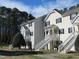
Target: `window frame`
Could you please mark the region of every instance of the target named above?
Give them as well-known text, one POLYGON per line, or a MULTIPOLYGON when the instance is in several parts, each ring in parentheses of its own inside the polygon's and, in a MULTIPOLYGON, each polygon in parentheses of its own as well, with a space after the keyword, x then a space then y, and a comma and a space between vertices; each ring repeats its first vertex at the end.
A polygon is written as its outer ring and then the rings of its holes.
POLYGON ((52 33, 52 29, 50 29, 50 35, 54 34, 52 33))
POLYGON ((50 25, 50 21, 47 21, 46 24, 46 26, 49 26, 50 25))
POLYGON ((62 18, 57 18, 56 21, 56 23, 61 23, 62 22, 62 18))
POLYGON ((68 33, 72 33, 73 32, 72 27, 69 27, 68 29, 68 33))
POLYGON ((32 22, 30 22, 29 25, 30 28, 32 26, 32 22))
POLYGON ((64 29, 59 29, 59 34, 64 34, 64 29))
POLYGON ((46 29, 46 36, 49 32, 48 29, 47 31, 46 29))
POLYGON ((30 36, 33 36, 33 32, 30 32, 30 36))

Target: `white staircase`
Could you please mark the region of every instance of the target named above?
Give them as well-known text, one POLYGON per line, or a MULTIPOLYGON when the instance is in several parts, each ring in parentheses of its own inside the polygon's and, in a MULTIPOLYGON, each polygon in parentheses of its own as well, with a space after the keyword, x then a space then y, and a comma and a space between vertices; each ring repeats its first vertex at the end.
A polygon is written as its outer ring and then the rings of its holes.
POLYGON ((36 45, 35 46, 35 50, 37 51, 42 48, 46 46, 50 41, 51 43, 51 41, 56 39, 55 35, 50 35, 48 36, 36 45))
MULTIPOLYGON (((71 34, 64 42, 60 44, 58 48, 58 52, 66 52, 70 51, 70 50, 74 45, 76 39, 78 35, 78 32, 75 32, 71 34)), ((79 18, 79 13, 71 22, 72 24, 76 22, 74 21, 77 21, 78 16, 79 18)))
POLYGON ((58 48, 58 52, 64 52, 65 53, 71 49, 74 45, 76 39, 78 35, 78 32, 74 32, 76 33, 72 33, 67 39, 68 40, 66 40, 62 43, 60 44, 58 48))
POLYGON ((79 16, 79 14, 71 21, 72 23, 72 24, 76 21, 79 16))

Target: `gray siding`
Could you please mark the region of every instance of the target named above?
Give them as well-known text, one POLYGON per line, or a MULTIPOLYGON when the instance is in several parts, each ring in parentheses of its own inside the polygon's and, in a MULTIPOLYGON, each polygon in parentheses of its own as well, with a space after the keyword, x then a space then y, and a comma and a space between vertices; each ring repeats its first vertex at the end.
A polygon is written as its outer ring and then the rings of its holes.
POLYGON ((43 20, 37 20, 35 23, 35 32, 34 30, 35 34, 34 37, 35 35, 35 39, 34 42, 35 40, 34 45, 36 45, 41 41, 44 39, 44 25, 43 20))

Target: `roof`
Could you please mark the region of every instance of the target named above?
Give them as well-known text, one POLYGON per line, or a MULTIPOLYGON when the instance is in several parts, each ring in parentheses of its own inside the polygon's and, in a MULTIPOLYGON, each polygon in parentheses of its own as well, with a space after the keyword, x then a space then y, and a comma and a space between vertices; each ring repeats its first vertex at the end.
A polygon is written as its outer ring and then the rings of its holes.
POLYGON ((54 9, 56 11, 61 14, 62 14, 62 10, 54 9))
POLYGON ((26 29, 28 29, 28 27, 24 25, 27 24, 25 22, 20 25, 22 26, 26 29))
POLYGON ((73 8, 68 10, 61 15, 64 16, 62 17, 69 16, 70 14, 79 13, 79 7, 75 7, 73 8))
POLYGON ((24 25, 23 27, 24 27, 27 31, 28 27, 24 25))
POLYGON ((44 20, 47 15, 42 15, 44 16, 41 16, 37 18, 27 22, 27 23, 34 22, 40 20, 44 20))
POLYGON ((24 22, 19 26, 23 26, 29 23, 34 22, 38 20, 44 20, 47 15, 42 16, 35 19, 25 22, 24 22))
POLYGON ((25 30, 27 30, 30 34, 30 31, 28 27, 24 25, 26 24, 24 23, 20 25, 23 26, 25 30))

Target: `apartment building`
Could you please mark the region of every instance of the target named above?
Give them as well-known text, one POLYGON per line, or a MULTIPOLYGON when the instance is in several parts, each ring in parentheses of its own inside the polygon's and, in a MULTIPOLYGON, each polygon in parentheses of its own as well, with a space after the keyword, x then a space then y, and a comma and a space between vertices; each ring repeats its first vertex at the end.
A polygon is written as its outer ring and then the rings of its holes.
MULTIPOLYGON (((79 26, 78 27, 79 21, 78 19, 79 15, 79 7, 75 7, 77 8, 73 8, 72 10, 67 10, 66 12, 62 13, 61 12, 57 10, 53 10, 53 12, 49 13, 47 19, 45 19, 47 26, 45 27, 48 27, 54 25, 57 27, 58 27, 58 32, 56 29, 57 32, 55 33, 59 35, 56 36, 58 36, 60 41, 61 41, 63 42, 59 45, 58 50, 59 52, 63 52, 66 53, 64 52, 74 51, 78 51, 78 45, 79 45, 77 41, 78 41, 77 36, 78 38, 79 26), (77 43, 76 44, 76 42, 77 42, 77 43)), ((51 28, 50 30, 45 30, 48 31, 50 34, 51 32, 50 33, 51 28)), ((47 33, 47 35, 48 35, 48 34, 47 33)), ((49 44, 50 44, 50 43, 49 42, 49 44)))
MULTIPOLYGON (((32 43, 32 49, 39 50, 43 48, 50 50, 56 48, 57 48, 58 52, 62 52, 65 53, 71 51, 77 51, 78 53, 79 49, 79 45, 78 42, 79 42, 78 38, 79 30, 79 7, 74 7, 74 8, 66 10, 66 11, 62 13, 62 12, 56 9, 55 9, 51 12, 46 15, 45 15, 34 20, 28 22, 24 24, 23 22, 23 24, 29 29, 28 31, 30 32, 29 37, 30 35, 30 39, 29 39, 32 43), (53 43, 56 44, 54 43, 58 44, 58 46, 54 46, 53 48, 53 43), (59 43, 57 42, 58 40, 59 42, 59 43)), ((22 27, 21 30, 22 30, 21 32, 23 33, 23 30, 25 34, 26 33, 28 32, 25 32, 25 29, 24 31, 22 27)), ((25 40, 27 40, 26 37, 25 40)), ((22 35, 25 36, 27 35, 22 35)))
POLYGON ((30 21, 26 22, 28 23, 25 22, 21 24, 21 32, 26 42, 27 41, 29 40, 32 44, 32 49, 35 49, 35 47, 40 41, 44 39, 44 23, 43 19, 44 19, 46 15, 43 16, 36 19, 34 19, 30 21))

